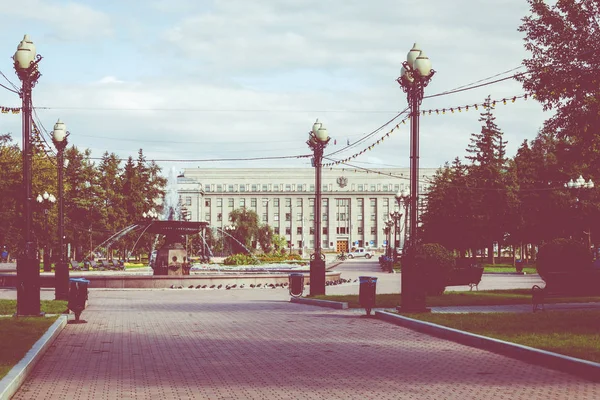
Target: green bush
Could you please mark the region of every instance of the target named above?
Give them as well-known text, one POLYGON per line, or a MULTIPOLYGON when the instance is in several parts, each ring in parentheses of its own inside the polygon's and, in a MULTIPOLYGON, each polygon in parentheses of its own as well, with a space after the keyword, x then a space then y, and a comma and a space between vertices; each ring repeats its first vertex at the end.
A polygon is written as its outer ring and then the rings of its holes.
POLYGON ((294 253, 290 254, 283 254, 276 252, 271 253, 265 253, 257 255, 257 258, 262 262, 269 263, 273 263, 291 261, 298 261, 302 259, 300 255, 294 253))
POLYGON ((544 275, 549 272, 571 272, 578 271, 589 268, 592 262, 592 255, 587 246, 580 242, 572 239, 562 238, 557 238, 543 245, 539 250, 537 257, 537 270, 539 275, 544 279, 544 275))
POLYGON ((254 265, 259 263, 259 261, 255 258, 249 255, 241 253, 240 253, 229 256, 223 262, 224 265, 254 265))
POLYGON ((427 295, 440 295, 444 292, 450 271, 454 268, 456 263, 454 255, 442 245, 438 243, 428 243, 420 245, 416 248, 415 260, 417 269, 422 275, 425 288, 427 295))

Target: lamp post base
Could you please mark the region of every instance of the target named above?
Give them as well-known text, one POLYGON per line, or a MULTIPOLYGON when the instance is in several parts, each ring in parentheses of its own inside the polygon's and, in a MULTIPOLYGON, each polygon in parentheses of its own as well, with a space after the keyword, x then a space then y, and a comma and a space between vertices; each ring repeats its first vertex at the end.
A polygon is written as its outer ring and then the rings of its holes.
POLYGON ((310 296, 325 295, 325 261, 319 258, 315 258, 310 261, 310 296))
POLYGON ((60 261, 55 264, 55 300, 68 300, 69 284, 69 268, 67 263, 63 261, 60 261))
POLYGON ((23 257, 17 259, 17 311, 16 316, 44 316, 40 311, 40 269, 39 260, 35 258, 29 258, 23 257))

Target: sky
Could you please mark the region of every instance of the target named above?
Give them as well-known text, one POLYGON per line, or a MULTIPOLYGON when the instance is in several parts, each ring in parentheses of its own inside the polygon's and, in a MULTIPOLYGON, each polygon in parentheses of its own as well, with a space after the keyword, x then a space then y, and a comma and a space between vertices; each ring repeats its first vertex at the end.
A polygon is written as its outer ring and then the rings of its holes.
MULTIPOLYGON (((529 57, 523 46, 523 34, 516 30, 529 12, 526 0, 452 0, 368 0, 142 0, 65 1, 59 0, 0 0, 0 66, 0 70, 13 84, 20 85, 10 59, 26 32, 43 58, 39 66, 42 75, 32 94, 40 124, 50 133, 58 117, 67 124, 70 145, 91 150, 94 158, 107 152, 135 159, 140 148, 166 170, 189 168, 287 168, 310 167, 310 158, 246 160, 231 161, 235 159, 309 155, 308 133, 317 117, 332 137, 325 154, 342 149, 350 142, 354 146, 331 156, 341 160, 362 151, 394 127, 393 123, 366 141, 354 144, 407 108, 407 98, 396 81, 407 53, 416 41, 429 57, 436 72, 425 92, 426 97, 493 77, 497 79, 519 72, 522 60, 529 57)), ((472 133, 480 132, 479 111, 424 115, 420 123, 420 167, 435 168, 464 155, 472 133)), ((534 99, 496 103, 496 123, 504 133, 509 157, 513 155, 524 139, 534 139, 544 121, 550 117, 534 99)), ((350 162, 355 166, 372 169, 409 166, 409 123, 350 162)), ((422 100, 421 110, 448 108, 482 103, 486 96, 499 100, 525 94, 520 83, 510 79, 492 85, 422 100)), ((0 113, 0 133, 12 133, 13 139, 21 143, 21 117, 0 113)), ((0 106, 20 107, 19 95, 0 87, 0 106)), ((11 86, 1 75, 0 84, 11 86)))

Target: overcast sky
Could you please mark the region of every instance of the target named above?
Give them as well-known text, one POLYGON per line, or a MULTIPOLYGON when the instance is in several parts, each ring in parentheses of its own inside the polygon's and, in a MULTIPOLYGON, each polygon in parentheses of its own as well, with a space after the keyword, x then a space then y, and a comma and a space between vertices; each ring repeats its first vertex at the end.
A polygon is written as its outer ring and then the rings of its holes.
MULTIPOLYGON (((10 59, 23 35, 27 32, 44 58, 39 66, 42 74, 33 96, 40 120, 49 131, 60 117, 71 133, 70 142, 81 149, 90 148, 95 158, 107 151, 126 159, 142 148, 149 159, 187 160, 309 155, 310 151, 305 141, 315 119, 320 118, 333 138, 328 150, 339 150, 387 122, 407 106, 406 96, 395 81, 412 43, 417 42, 431 60, 436 73, 425 95, 440 93, 519 67, 528 54, 523 47, 523 35, 516 30, 529 11, 525 0, 456 1, 360 0, 106 0, 100 1, 0 0, 0 61, 0 69, 14 84, 19 84, 10 59)), ((471 133, 480 131, 479 112, 473 110, 421 117, 421 167, 438 167, 465 153, 471 133)), ((497 125, 504 131, 510 157, 524 139, 533 139, 549 115, 532 99, 496 105, 497 125)), ((352 161, 365 168, 409 167, 409 127, 407 123, 376 147, 352 161)), ((482 102, 488 94, 494 99, 523 95, 520 83, 509 80, 477 89, 423 100, 422 109, 447 108, 482 102)), ((231 162, 158 162, 165 168, 282 167, 310 167, 309 159, 231 162)), ((0 114, 1 133, 12 132, 14 140, 21 141, 21 115, 0 114)), ((18 96, 0 87, 0 106, 20 107, 18 96)), ((390 130, 392 125, 370 140, 336 155, 342 159, 362 150, 390 130)), ((9 85, 0 75, 0 84, 9 85)))

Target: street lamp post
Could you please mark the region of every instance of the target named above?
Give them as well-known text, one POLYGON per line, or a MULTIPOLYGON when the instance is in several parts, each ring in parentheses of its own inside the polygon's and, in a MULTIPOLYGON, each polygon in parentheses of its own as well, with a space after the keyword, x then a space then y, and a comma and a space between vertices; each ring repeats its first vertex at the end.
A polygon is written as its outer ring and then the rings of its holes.
POLYGON ((321 188, 322 190, 321 177, 322 161, 324 150, 330 140, 326 128, 317 119, 309 133, 309 137, 307 144, 314 154, 313 160, 313 165, 315 168, 315 200, 314 204, 315 224, 315 245, 314 252, 310 257, 310 296, 325 295, 325 257, 321 250, 321 201, 321 188))
POLYGON ((399 231, 399 222, 400 222, 403 215, 398 209, 395 209, 394 211, 389 214, 394 230, 393 241, 394 252, 393 257, 395 262, 396 260, 398 251, 397 250, 398 243, 397 239, 399 231))
POLYGON ((424 95, 424 89, 429 83, 435 72, 431 67, 431 62, 415 42, 407 56, 407 60, 402 64, 401 75, 397 80, 403 90, 407 95, 407 99, 410 106, 411 127, 410 142, 410 203, 409 242, 406 251, 402 271, 402 286, 401 291, 402 301, 401 311, 406 312, 422 312, 427 311, 425 301, 425 293, 422 280, 422 276, 416 269, 415 250, 419 241, 417 216, 418 194, 419 159, 419 108, 424 95))
POLYGON ((42 57, 36 53, 36 47, 27 34, 19 44, 13 58, 15 72, 23 84, 19 92, 22 102, 22 134, 23 186, 23 232, 24 248, 17 260, 17 316, 40 316, 40 292, 39 261, 36 257, 36 247, 32 237, 31 223, 32 189, 31 169, 32 163, 32 145, 31 141, 32 111, 31 92, 41 75, 38 69, 38 65, 42 57))
POLYGON ((392 228, 394 224, 394 221, 390 218, 388 217, 384 222, 384 232, 387 236, 387 241, 386 256, 390 257, 392 255, 391 252, 392 247, 391 242, 391 236, 392 228))
MULTIPOLYGON (((594 183, 590 177, 587 183, 581 174, 577 179, 569 179, 571 180, 563 185, 570 190, 574 190, 578 193, 576 198, 578 206, 580 201, 579 196, 581 195, 581 191, 594 188, 594 183)), ((591 228, 589 228, 588 231, 583 233, 587 235, 588 249, 591 249, 591 228)))
POLYGON ((64 161, 64 150, 67 146, 69 133, 66 129, 66 125, 59 119, 54 127, 52 140, 57 150, 58 184, 58 225, 59 247, 59 260, 56 265, 55 270, 55 300, 68 300, 69 280, 69 270, 65 255, 64 234, 64 204, 63 183, 64 161))
MULTIPOLYGON (((48 230, 48 215, 50 207, 56 202, 56 198, 53 194, 49 194, 46 190, 43 194, 38 194, 36 199, 38 203, 42 206, 44 214, 45 222, 44 229, 47 236, 48 230)), ((44 244, 44 252, 43 256, 44 272, 51 272, 51 265, 48 248, 47 239, 44 244)))

